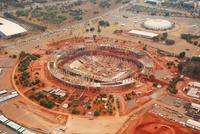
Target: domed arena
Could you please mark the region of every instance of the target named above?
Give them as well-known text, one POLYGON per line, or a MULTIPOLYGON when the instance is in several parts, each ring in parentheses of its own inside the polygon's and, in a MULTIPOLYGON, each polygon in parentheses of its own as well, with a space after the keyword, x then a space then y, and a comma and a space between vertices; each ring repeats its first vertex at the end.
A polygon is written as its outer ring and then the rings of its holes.
POLYGON ((146 29, 157 30, 167 30, 172 28, 173 26, 173 25, 170 21, 161 19, 150 19, 146 20, 143 24, 143 25, 146 29))

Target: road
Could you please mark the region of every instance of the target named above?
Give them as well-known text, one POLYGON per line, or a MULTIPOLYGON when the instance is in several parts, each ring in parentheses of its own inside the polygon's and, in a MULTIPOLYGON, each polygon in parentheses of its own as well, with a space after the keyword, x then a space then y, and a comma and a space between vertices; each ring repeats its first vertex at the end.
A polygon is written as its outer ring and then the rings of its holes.
POLYGON ((125 116, 129 116, 128 120, 124 123, 122 127, 117 131, 117 134, 126 134, 126 132, 125 132, 130 126, 130 125, 132 126, 137 123, 136 119, 137 120, 145 114, 152 106, 152 105, 157 103, 157 99, 164 95, 165 94, 167 93, 165 91, 167 90, 164 88, 162 89, 160 89, 156 91, 152 96, 151 94, 151 100, 140 107, 133 111, 127 115, 125 116))
POLYGON ((78 23, 72 26, 71 25, 67 25, 63 28, 62 28, 55 30, 51 31, 49 30, 41 34, 36 35, 32 37, 29 37, 20 41, 14 43, 8 44, 2 44, 4 45, 0 46, 6 50, 7 49, 15 49, 19 46, 21 47, 26 45, 30 45, 31 44, 35 46, 38 44, 40 45, 40 47, 44 44, 40 43, 41 41, 46 39, 49 38, 57 36, 57 35, 65 32, 69 32, 71 30, 75 29, 79 29, 82 25, 90 23, 95 20, 100 19, 101 19, 105 16, 111 14, 112 16, 112 13, 121 9, 137 1, 133 0, 132 1, 117 8, 113 10, 111 10, 107 12, 95 17, 88 20, 79 21, 81 22, 79 23, 78 23))

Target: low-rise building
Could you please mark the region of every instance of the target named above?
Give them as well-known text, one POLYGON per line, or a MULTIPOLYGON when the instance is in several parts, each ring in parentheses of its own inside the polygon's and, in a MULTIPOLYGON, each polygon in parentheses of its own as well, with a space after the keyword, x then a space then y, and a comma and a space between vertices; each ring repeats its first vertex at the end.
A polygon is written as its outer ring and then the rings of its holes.
POLYGON ((130 30, 132 31, 127 32, 131 35, 142 37, 151 39, 158 36, 158 34, 144 31, 134 30, 130 30))
POLYGON ((188 126, 192 128, 194 128, 198 130, 200 130, 200 122, 190 119, 189 118, 186 122, 186 126, 188 126))
POLYGON ((3 38, 3 39, 7 39, 20 36, 26 34, 27 32, 27 30, 21 26, 11 21, 0 17, 0 39, 3 38))

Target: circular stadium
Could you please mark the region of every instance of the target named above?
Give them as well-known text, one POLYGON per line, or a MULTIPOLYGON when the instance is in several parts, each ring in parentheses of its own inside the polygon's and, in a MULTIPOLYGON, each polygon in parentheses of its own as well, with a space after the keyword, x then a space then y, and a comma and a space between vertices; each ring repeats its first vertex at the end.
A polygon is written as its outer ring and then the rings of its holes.
POLYGON ((172 29, 174 24, 167 20, 159 19, 150 19, 146 20, 143 24, 143 27, 147 28, 145 29, 156 30, 167 30, 172 29))
POLYGON ((141 59, 146 54, 141 51, 134 49, 127 48, 115 45, 100 44, 96 46, 90 45, 77 45, 69 46, 61 50, 56 51, 55 53, 50 56, 51 57, 47 65, 48 70, 51 75, 52 76, 61 82, 65 84, 71 85, 76 87, 93 88, 111 88, 127 86, 131 85, 135 83, 135 79, 143 70, 144 72, 145 65, 141 59))

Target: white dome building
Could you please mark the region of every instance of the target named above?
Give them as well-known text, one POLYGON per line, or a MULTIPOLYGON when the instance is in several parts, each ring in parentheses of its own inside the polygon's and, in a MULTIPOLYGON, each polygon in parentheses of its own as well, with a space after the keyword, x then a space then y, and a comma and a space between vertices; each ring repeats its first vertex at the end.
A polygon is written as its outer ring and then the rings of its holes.
POLYGON ((173 25, 170 21, 159 19, 150 19, 146 20, 143 24, 143 25, 146 29, 157 30, 165 30, 170 29, 174 26, 173 25))

